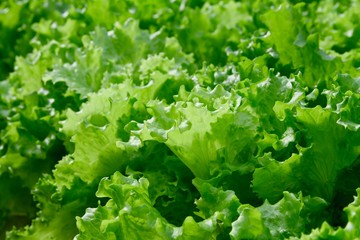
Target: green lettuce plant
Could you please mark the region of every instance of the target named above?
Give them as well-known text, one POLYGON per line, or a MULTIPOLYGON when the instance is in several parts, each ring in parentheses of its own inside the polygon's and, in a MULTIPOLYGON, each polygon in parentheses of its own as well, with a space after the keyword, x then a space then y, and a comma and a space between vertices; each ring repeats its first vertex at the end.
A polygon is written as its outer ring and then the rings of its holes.
POLYGON ((360 9, 358 1, 296 1, 176 0, 172 1, 70 0, 5 0, 0 5, 0 239, 235 239, 359 239, 360 143, 360 78, 359 69, 360 9))

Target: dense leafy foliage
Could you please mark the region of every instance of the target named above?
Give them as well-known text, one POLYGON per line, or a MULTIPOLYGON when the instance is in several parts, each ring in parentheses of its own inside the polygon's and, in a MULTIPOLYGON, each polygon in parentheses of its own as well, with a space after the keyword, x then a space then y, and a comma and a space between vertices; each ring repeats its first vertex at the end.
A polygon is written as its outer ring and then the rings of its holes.
POLYGON ((294 1, 174 0, 56 0, 5 0, 0 5, 0 239, 299 239, 354 239, 360 236, 360 21, 360 2, 355 0, 294 1))

